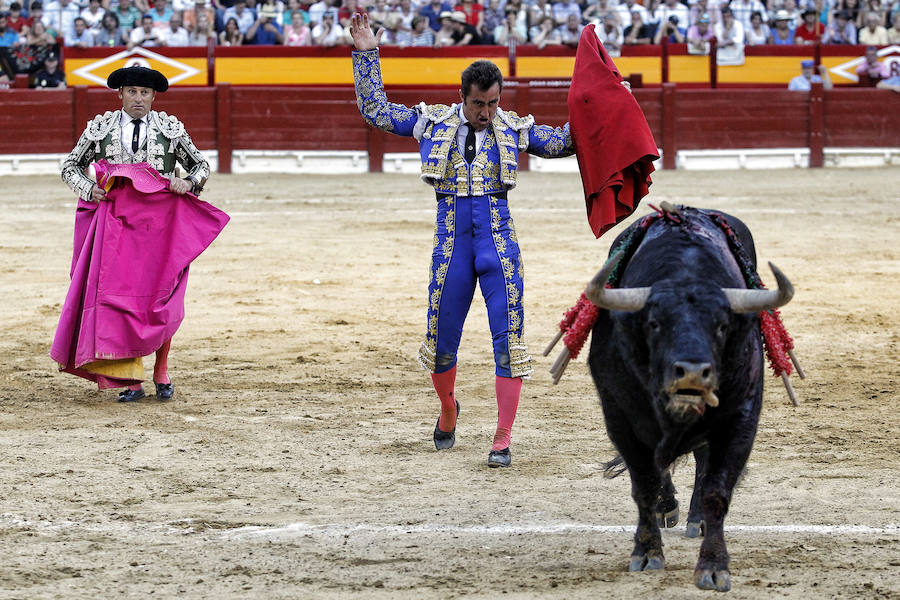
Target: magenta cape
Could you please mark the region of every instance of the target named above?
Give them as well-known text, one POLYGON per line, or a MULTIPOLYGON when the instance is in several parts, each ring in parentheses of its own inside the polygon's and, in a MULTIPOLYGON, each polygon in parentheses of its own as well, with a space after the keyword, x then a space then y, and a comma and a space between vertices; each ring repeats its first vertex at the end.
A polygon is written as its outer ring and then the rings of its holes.
POLYGON ((589 223, 593 233, 598 237, 631 214, 649 190, 650 176, 654 169, 652 161, 658 159, 657 147, 642 110, 630 92, 621 84, 622 76, 596 36, 593 25, 589 25, 583 30, 576 53, 574 71, 568 97, 570 127, 582 179, 589 223))
POLYGON ((148 164, 114 165, 103 160, 95 164, 98 184, 107 189, 108 201, 96 203, 79 199, 76 213, 71 281, 50 354, 62 370, 97 382, 100 389, 130 385, 140 380, 109 377, 82 369, 86 364, 101 360, 128 359, 152 354, 176 332, 184 316, 184 299, 190 263, 202 253, 224 228, 230 218, 223 212, 190 194, 178 195, 168 190, 169 181, 148 164))

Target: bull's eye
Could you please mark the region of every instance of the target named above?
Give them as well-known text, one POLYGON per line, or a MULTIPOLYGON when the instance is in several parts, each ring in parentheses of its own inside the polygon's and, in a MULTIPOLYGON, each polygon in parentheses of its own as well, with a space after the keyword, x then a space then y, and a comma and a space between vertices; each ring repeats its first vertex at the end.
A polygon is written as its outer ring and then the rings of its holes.
POLYGON ((647 323, 647 325, 651 331, 655 332, 659 330, 660 326, 659 322, 655 319, 649 319, 647 323))
POLYGON ((727 332, 727 324, 723 323, 722 323, 718 325, 717 330, 717 335, 721 337, 725 336, 727 332))

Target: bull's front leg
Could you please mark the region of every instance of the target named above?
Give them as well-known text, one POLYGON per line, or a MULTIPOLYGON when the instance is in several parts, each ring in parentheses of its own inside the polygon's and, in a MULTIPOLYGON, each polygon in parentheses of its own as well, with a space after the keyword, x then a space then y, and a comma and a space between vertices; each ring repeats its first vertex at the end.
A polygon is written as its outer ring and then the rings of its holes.
POLYGON ((664 569, 665 563, 660 529, 656 516, 656 507, 662 479, 653 462, 652 454, 648 452, 644 457, 634 457, 630 460, 623 452, 623 457, 628 466, 632 484, 632 496, 638 508, 638 523, 634 538, 634 546, 628 570, 632 572, 664 569))
POLYGON ((686 537, 693 538, 703 535, 705 528, 701 503, 703 484, 703 480, 708 467, 709 447, 704 444, 693 451, 695 462, 695 473, 694 488, 692 493, 686 527, 686 537))
POLYGON ((701 489, 701 503, 705 526, 705 532, 693 578, 698 588, 710 590, 728 591, 731 585, 730 581, 729 558, 724 537, 724 520, 729 508, 734 488, 749 456, 757 424, 745 422, 743 426, 725 434, 714 440, 710 440, 707 471, 701 489))

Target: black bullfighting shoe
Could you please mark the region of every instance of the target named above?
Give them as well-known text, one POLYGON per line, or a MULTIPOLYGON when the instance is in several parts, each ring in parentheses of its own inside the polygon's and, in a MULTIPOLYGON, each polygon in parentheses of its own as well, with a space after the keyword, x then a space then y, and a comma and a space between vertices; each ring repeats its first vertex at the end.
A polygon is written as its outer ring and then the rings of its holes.
POLYGON ((126 389, 119 392, 118 398, 118 402, 135 402, 145 397, 145 393, 142 388, 141 389, 135 390, 126 389))
MULTIPOLYGON (((445 432, 439 429, 438 425, 440 418, 439 416, 434 429, 433 438, 436 450, 440 450, 449 449, 453 447, 455 443, 455 427, 449 432, 445 432)), ((456 405, 457 419, 460 412, 460 406, 457 400, 456 405)))
POLYGON ((488 466, 492 468, 503 467, 510 467, 511 463, 511 454, 508 447, 501 450, 491 450, 488 459, 488 466))
POLYGON ((155 383, 156 392, 156 396, 158 400, 164 401, 169 400, 173 397, 174 393, 174 385, 171 383, 155 383))

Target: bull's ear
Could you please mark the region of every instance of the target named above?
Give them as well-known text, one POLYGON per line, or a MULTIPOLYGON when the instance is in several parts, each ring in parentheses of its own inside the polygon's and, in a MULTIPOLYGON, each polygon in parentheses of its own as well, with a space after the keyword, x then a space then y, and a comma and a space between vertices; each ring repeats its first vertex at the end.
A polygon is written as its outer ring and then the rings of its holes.
POLYGON ((650 287, 634 288, 612 289, 605 288, 609 278, 623 256, 625 252, 620 251, 610 257, 606 263, 589 284, 585 293, 588 299, 599 308, 631 312, 638 311, 642 309, 650 293, 650 287))
POLYGON ((787 304, 793 298, 794 290, 792 284, 782 271, 769 261, 769 265, 775 276, 778 286, 777 290, 756 289, 724 288, 723 290, 730 304, 732 310, 737 313, 754 313, 766 310, 771 310, 787 304))

